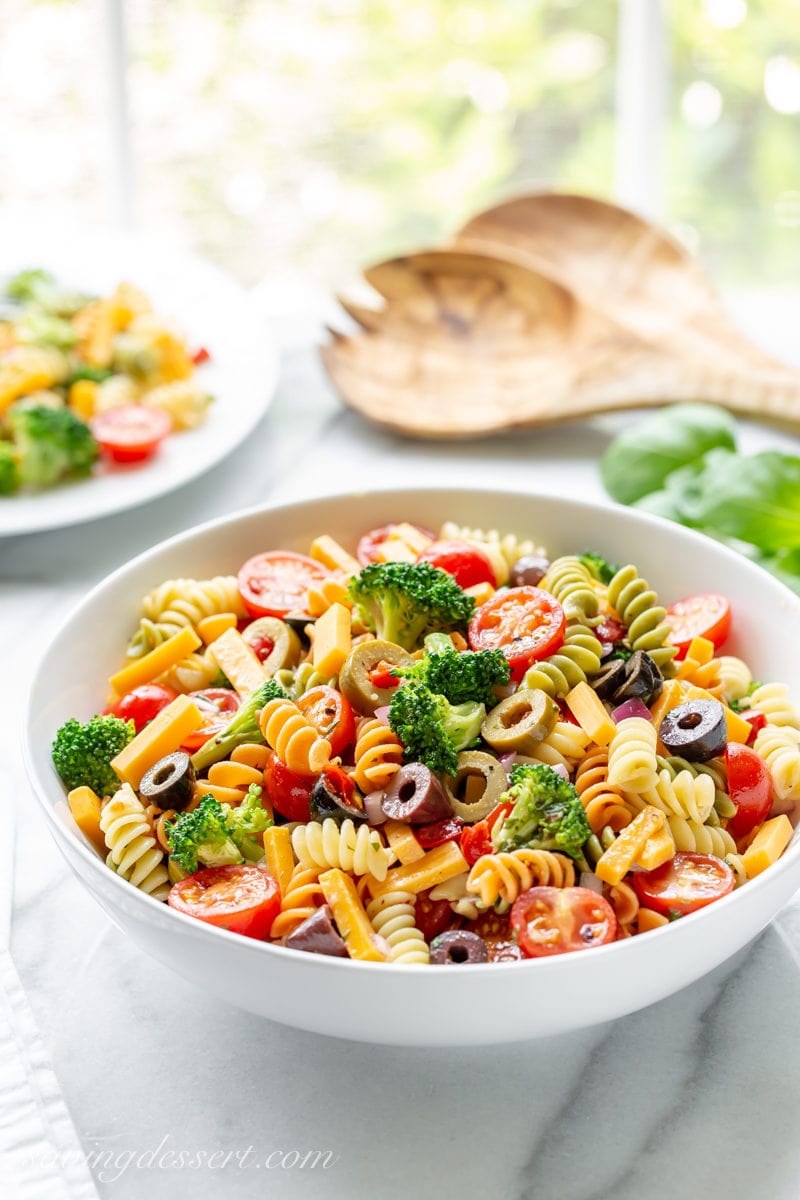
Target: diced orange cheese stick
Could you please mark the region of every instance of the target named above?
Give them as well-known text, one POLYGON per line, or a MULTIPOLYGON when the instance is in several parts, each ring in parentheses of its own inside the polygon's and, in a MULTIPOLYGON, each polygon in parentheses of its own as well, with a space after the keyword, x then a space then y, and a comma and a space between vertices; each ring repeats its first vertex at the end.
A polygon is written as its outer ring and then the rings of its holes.
POLYGON ((669 924, 669 919, 662 914, 650 909, 640 907, 637 916, 637 929, 638 933, 643 933, 663 926, 669 924))
POLYGON ((144 773, 164 756, 178 750, 187 736, 203 724, 204 718, 194 701, 186 695, 179 695, 168 705, 112 760, 110 765, 122 781, 130 784, 133 788, 137 788, 144 773))
POLYGON ((596 865, 595 872, 603 882, 613 885, 619 884, 632 867, 641 853, 648 838, 662 829, 665 823, 665 813, 648 804, 619 835, 603 854, 596 865))
POLYGON ((221 761, 210 766, 208 770, 208 778, 210 783, 229 788, 239 788, 246 791, 253 784, 263 786, 264 779, 263 771, 243 764, 230 761, 221 761))
POLYGON ((403 561, 411 563, 416 562, 418 555, 416 551, 409 547, 404 540, 393 535, 386 538, 375 550, 375 554, 378 561, 384 562, 403 561))
MULTIPOLYGON (((388 821, 383 827, 388 844, 401 864, 408 864, 419 860, 424 857, 425 851, 418 841, 412 830, 406 823, 398 821, 388 821)), ((467 798, 466 803, 471 802, 467 798)))
POLYGON ((637 865, 648 871, 656 868, 675 857, 676 849, 670 830, 666 826, 647 839, 636 861, 637 865))
POLYGON ((313 645, 313 667, 324 676, 331 677, 338 673, 350 653, 352 646, 350 611, 340 603, 336 602, 316 621, 313 645))
POLYGON ((211 615, 200 620, 197 625, 197 631, 204 644, 209 645, 229 629, 237 627, 238 621, 237 614, 230 612, 226 612, 211 615))
POLYGON ((91 380, 83 379, 77 381, 70 386, 67 399, 68 405, 77 416, 87 422, 94 416, 95 406, 99 385, 91 380))
POLYGON ((449 841, 428 851, 418 860, 390 870, 383 882, 372 887, 373 895, 378 895, 387 891, 402 890, 416 894, 434 887, 467 870, 468 864, 456 842, 449 841))
POLYGON ((392 531, 392 537, 401 539, 412 552, 417 556, 432 543, 429 536, 414 525, 407 522, 400 522, 395 525, 392 531))
POLYGON ((177 664, 201 645, 201 640, 193 628, 187 626, 145 655, 135 660, 110 677, 109 683, 114 692, 119 696, 123 695, 134 688, 151 681, 177 664))
POLYGON ((265 864, 269 873, 278 881, 282 898, 286 894, 294 867, 294 859, 291 843, 291 831, 285 826, 271 826, 266 829, 263 834, 265 853, 265 864))
POLYGON ((495 593, 495 589, 487 580, 464 589, 466 594, 474 598, 476 607, 479 607, 486 603, 495 593))
POLYGON ((701 637, 695 637, 690 643, 685 657, 690 658, 700 665, 704 665, 708 663, 713 659, 715 650, 714 643, 708 639, 701 637))
POLYGON ((608 713, 599 697, 586 681, 581 681, 566 695, 566 703, 579 725, 594 743, 606 747, 615 735, 617 727, 614 721, 608 713))
POLYGON ((101 800, 92 789, 85 785, 74 789, 68 793, 68 803, 73 818, 83 834, 105 858, 106 850, 104 835, 100 826, 101 800))
POLYGON ((334 539, 328 535, 322 535, 313 541, 310 550, 310 557, 332 570, 341 572, 349 576, 358 575, 361 569, 359 562, 354 558, 334 539))
POLYGON ((208 654, 224 673, 242 699, 245 699, 264 683, 264 668, 254 652, 236 628, 229 628, 209 645, 208 654))
POLYGON ((793 826, 784 813, 769 820, 765 821, 744 854, 743 861, 747 877, 752 878, 759 874, 778 860, 789 843, 793 834, 793 826))
POLYGON ((651 721, 657 731, 667 713, 683 702, 683 690, 679 681, 672 678, 664 683, 662 692, 651 708, 651 721))
POLYGON ((339 932, 345 943, 350 958, 365 961, 385 961, 387 956, 379 941, 358 895, 352 878, 340 869, 332 869, 320 875, 319 882, 339 932))

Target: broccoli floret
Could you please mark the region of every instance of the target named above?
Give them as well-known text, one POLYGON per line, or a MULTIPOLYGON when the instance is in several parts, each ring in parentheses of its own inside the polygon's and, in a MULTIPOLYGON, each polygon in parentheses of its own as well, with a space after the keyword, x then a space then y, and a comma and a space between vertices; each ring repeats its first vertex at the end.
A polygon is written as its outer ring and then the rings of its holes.
POLYGON ((9 280, 6 286, 6 294, 8 298, 18 303, 37 302, 42 294, 52 289, 55 285, 55 280, 52 274, 41 268, 23 270, 9 280))
POLYGON ((69 320, 40 308, 33 307, 25 312, 21 319, 17 322, 17 331, 20 342, 42 346, 51 346, 63 350, 69 349, 77 343, 78 335, 69 320))
POLYGON ((15 448, 11 442, 0 441, 0 495, 8 495, 16 491, 20 483, 19 468, 15 448))
POLYGON ((84 724, 74 718, 69 719, 58 731, 52 747, 52 755, 55 768, 69 790, 86 784, 100 797, 113 795, 120 788, 120 781, 110 763, 135 736, 135 724, 110 715, 97 715, 84 724))
POLYGON ((88 426, 68 408, 56 409, 42 405, 34 407, 13 407, 8 416, 8 426, 18 457, 21 483, 37 487, 47 487, 68 476, 77 477, 87 475, 98 456, 99 448, 88 426))
POLYGON ((563 852, 585 866, 583 847, 591 833, 582 803, 574 786, 550 767, 542 764, 516 764, 512 770, 509 789, 500 797, 500 801, 512 801, 514 806, 507 819, 497 829, 496 850, 509 851, 519 848, 528 847, 563 852))
POLYGON ((73 383, 81 381, 88 381, 101 383, 108 379, 113 375, 113 371, 107 368, 93 366, 87 363, 84 363, 77 366, 75 369, 64 382, 64 387, 68 390, 73 383))
POLYGON ((453 705, 472 701, 491 707, 498 701, 492 688, 507 685, 510 680, 510 670, 508 662, 501 650, 464 651, 458 653, 447 635, 436 633, 425 638, 425 655, 410 667, 394 670, 393 674, 423 683, 433 692, 444 697, 453 705))
POLYGON ((427 563, 388 562, 368 565, 350 582, 349 593, 354 603, 354 617, 367 629, 376 633, 377 637, 399 645, 408 650, 414 650, 428 633, 436 631, 444 632, 467 625, 474 609, 474 600, 463 591, 449 574, 427 563))
POLYGON ((252 784, 240 805, 234 807, 223 805, 227 818, 227 822, 231 837, 241 852, 245 859, 255 862, 263 858, 264 846, 257 836, 273 823, 261 802, 262 788, 258 785, 252 784))
POLYGON ((475 742, 486 714, 485 706, 475 701, 452 706, 444 696, 435 694, 424 684, 412 681, 397 689, 391 703, 389 714, 390 727, 403 744, 405 760, 424 763, 435 773, 454 775, 457 769, 457 753, 475 742))
POLYGON ((185 872, 190 874, 198 870, 199 865, 209 867, 236 864, 243 862, 243 855, 233 838, 224 807, 210 794, 205 794, 194 810, 183 814, 167 826, 167 840, 171 855, 185 872))
POLYGON ((225 727, 214 737, 208 740, 192 757, 192 763, 197 771, 203 770, 214 763, 228 757, 237 746, 248 742, 264 743, 264 738, 259 727, 258 718, 260 711, 270 700, 278 698, 288 698, 287 694, 277 681, 270 679, 254 692, 239 708, 225 727))
POLYGON ((588 570, 593 577, 603 584, 608 585, 619 568, 607 560, 601 555, 592 551, 586 551, 579 556, 579 560, 588 570))

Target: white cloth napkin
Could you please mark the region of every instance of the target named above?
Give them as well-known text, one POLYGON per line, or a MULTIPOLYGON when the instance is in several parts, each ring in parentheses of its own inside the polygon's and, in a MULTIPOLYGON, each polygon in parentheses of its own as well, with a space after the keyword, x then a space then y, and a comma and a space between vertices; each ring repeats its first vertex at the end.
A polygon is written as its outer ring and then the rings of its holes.
POLYGON ((0 827, 4 831, 0 846, 0 1193, 4 1200, 97 1200, 97 1191, 42 1039, 10 953, 10 933, 13 892, 14 810, 11 789, 0 780, 0 827))

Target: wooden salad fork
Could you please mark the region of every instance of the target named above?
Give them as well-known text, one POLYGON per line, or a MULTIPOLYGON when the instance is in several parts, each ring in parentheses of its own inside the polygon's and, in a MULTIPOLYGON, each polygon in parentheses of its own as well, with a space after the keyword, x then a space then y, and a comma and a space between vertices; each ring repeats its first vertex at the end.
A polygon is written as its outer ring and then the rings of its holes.
POLYGON ((447 438, 476 436, 517 426, 530 426, 619 409, 687 400, 715 401, 739 412, 796 421, 800 418, 800 372, 778 362, 749 342, 732 322, 698 263, 665 233, 627 210, 588 197, 543 193, 518 198, 479 215, 464 227, 449 246, 389 260, 365 271, 365 279, 379 299, 373 307, 339 299, 359 329, 351 335, 336 331, 321 352, 326 369, 345 402, 372 421, 413 436, 447 438))

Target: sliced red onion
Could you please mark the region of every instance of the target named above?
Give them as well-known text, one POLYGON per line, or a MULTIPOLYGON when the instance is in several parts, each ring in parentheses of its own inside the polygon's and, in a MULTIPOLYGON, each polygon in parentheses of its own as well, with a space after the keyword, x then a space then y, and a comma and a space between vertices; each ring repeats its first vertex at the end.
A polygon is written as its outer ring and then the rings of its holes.
POLYGON ((517 759, 517 751, 511 751, 500 756, 498 761, 505 771, 507 775, 509 775, 517 759))
POLYGON ((389 723, 388 716, 389 716, 390 706, 386 705, 387 706, 382 706, 375 709, 374 714, 375 718, 379 720, 384 725, 388 727, 389 723))
POLYGON ((613 710, 611 715, 616 724, 628 718, 642 718, 648 721, 651 719, 651 714, 647 707, 641 699, 637 697, 629 700, 613 710))
POLYGON ((614 643, 608 642, 601 642, 601 656, 600 654, 601 659, 604 658, 613 651, 614 647, 614 643))
POLYGON ((559 763, 552 766, 551 769, 565 780, 569 782, 569 772, 564 764, 559 763))
POLYGON ((588 871, 583 871, 580 876, 579 885, 598 894, 602 895, 603 891, 603 885, 601 880, 594 872, 588 871))
POLYGON ((369 826, 376 826, 384 823, 388 819, 382 808, 382 803, 385 794, 383 790, 377 790, 363 795, 364 811, 366 815, 369 826))

